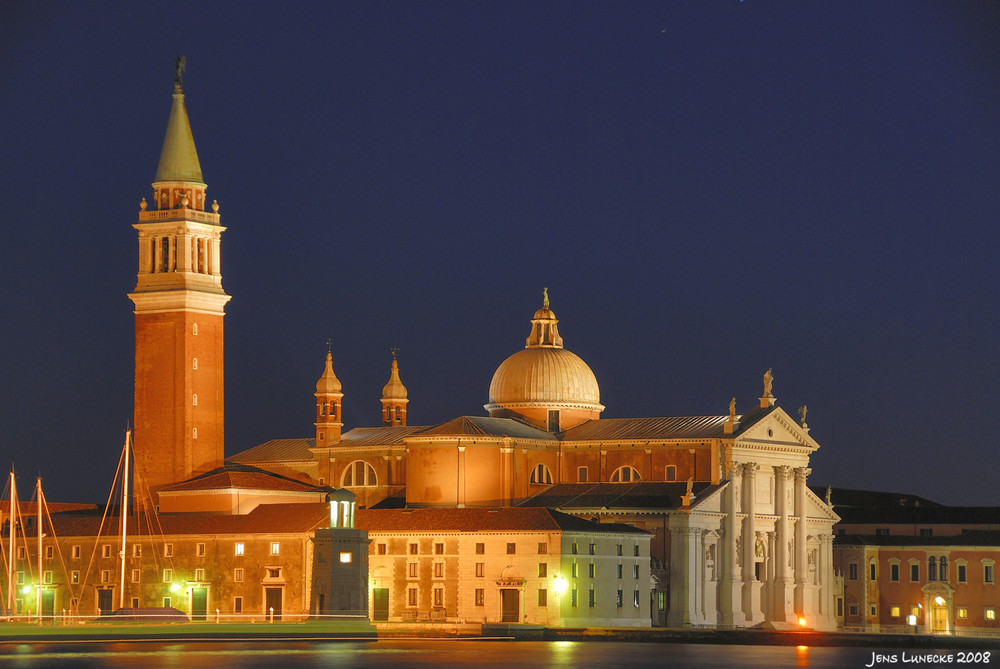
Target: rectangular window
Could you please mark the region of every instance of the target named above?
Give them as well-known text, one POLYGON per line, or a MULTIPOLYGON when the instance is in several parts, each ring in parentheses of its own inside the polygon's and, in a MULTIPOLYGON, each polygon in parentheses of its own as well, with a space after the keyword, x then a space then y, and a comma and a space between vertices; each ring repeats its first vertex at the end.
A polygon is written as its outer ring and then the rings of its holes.
POLYGON ((205 569, 195 569, 195 581, 200 582, 205 582, 205 569))
MULTIPOLYGON (((17 549, 17 559, 22 560, 26 559, 26 548, 20 545, 17 549)), ((104 548, 109 548, 108 546, 104 548)), ((104 557, 108 557, 107 555, 104 557)))
POLYGON ((578 469, 578 482, 588 482, 588 468, 585 466, 579 466, 578 469))
POLYGON ((172 580, 172 569, 167 568, 163 570, 162 579, 163 583, 170 583, 172 580))
POLYGON ((851 604, 849 607, 849 614, 852 616, 858 616, 859 614, 859 608, 857 604, 851 604))
POLYGON ((575 561, 571 566, 571 577, 576 578, 578 577, 578 565, 575 561))
POLYGON ((134 596, 131 600, 132 608, 135 609, 139 608, 139 604, 140 602, 139 598, 136 598, 134 596))
POLYGON ((408 578, 416 578, 418 575, 418 562, 411 562, 407 564, 408 572, 408 578))
POLYGON ((444 543, 434 543, 434 553, 437 555, 443 555, 445 551, 444 548, 445 548, 444 543))
POLYGON ((435 607, 440 607, 444 606, 444 588, 433 588, 433 602, 435 607))
POLYGON ((166 609, 167 608, 171 607, 171 597, 163 597, 163 605, 166 609))
POLYGON ((963 620, 968 618, 968 609, 964 607, 960 607, 957 611, 957 615, 959 619, 963 619, 963 620))
POLYGON ((618 544, 617 547, 617 556, 622 556, 623 554, 623 548, 622 544, 618 544))
POLYGON ((538 577, 542 578, 547 576, 547 563, 538 563, 537 569, 537 573, 538 577))
POLYGON ((234 582, 243 582, 244 578, 244 568, 234 568, 234 582))
POLYGON ((919 536, 924 537, 929 537, 933 536, 933 528, 919 528, 919 536))
POLYGON ((348 564, 352 563, 353 559, 353 553, 349 551, 341 551, 339 554, 339 562, 342 564, 348 564))
POLYGON ((986 608, 984 612, 984 616, 985 620, 990 621, 996 621, 996 613, 995 609, 991 608, 986 608))
POLYGON ((967 583, 967 572, 966 565, 957 565, 957 579, 959 583, 967 583))
POLYGON ((196 556, 206 556, 206 547, 205 543, 198 543, 196 546, 196 556))
POLYGON ((994 570, 993 565, 984 565, 984 583, 990 584, 994 583, 994 570))
POLYGON ((418 602, 418 591, 416 587, 412 587, 407 589, 407 605, 413 607, 417 606, 418 602))
POLYGON ((639 606, 640 591, 638 590, 634 590, 633 597, 633 604, 634 608, 638 608, 639 606))
POLYGON ((890 616, 893 617, 899 617, 900 615, 900 607, 898 606, 891 606, 890 611, 890 616))
POLYGON ((77 545, 73 545, 71 555, 72 559, 79 559, 81 556, 81 546, 77 545))
POLYGON ((379 543, 378 545, 377 543, 377 554, 380 555, 386 555, 387 553, 387 544, 383 543, 379 543))
POLYGON ((918 618, 921 612, 921 607, 919 606, 911 606, 910 613, 910 614, 918 618))
POLYGON ((571 546, 571 553, 575 555, 578 554, 578 545, 575 541, 571 546))
POLYGON ((875 562, 871 562, 869 566, 870 566, 870 580, 875 582, 876 578, 876 564, 875 562))
POLYGON ((164 545, 164 557, 172 557, 173 555, 173 545, 169 543, 164 545))
POLYGON ((132 549, 132 556, 135 557, 141 557, 141 548, 142 548, 140 544, 133 544, 132 549))
POLYGON ((481 555, 485 553, 485 544, 483 543, 476 543, 475 552, 477 554, 481 555))
POLYGON ((547 543, 538 543, 538 554, 542 555, 547 554, 547 543))
POLYGON ((484 577, 485 563, 476 563, 475 568, 475 573, 476 577, 484 577))
POLYGON ((919 564, 914 563, 910 565, 910 578, 911 582, 919 582, 919 564))
POLYGON ((237 542, 235 545, 235 556, 243 556, 245 553, 245 544, 242 542, 237 542))
POLYGON ((111 546, 106 544, 102 546, 102 557, 105 558, 110 558, 111 556, 111 546))
POLYGON ((637 564, 633 566, 633 579, 638 579, 639 577, 639 565, 637 564))
POLYGON ((74 584, 78 584, 80 581, 80 572, 78 571, 73 571, 71 574, 71 582, 74 584))
POLYGON ((108 570, 102 570, 101 573, 101 582, 104 583, 109 583, 110 581, 110 571, 108 570))
POLYGON ((890 565, 890 580, 893 582, 898 582, 900 579, 899 568, 899 564, 894 563, 890 565))
POLYGON ((639 549, 639 545, 637 543, 633 548, 633 555, 637 557, 640 555, 639 549))
POLYGON ((433 574, 435 578, 444 578, 444 568, 445 566, 443 562, 436 562, 433 566, 433 574))
POLYGON ((620 580, 623 576, 623 566, 622 564, 618 564, 617 566, 616 564, 616 577, 620 580))
POLYGON ((243 613, 243 598, 238 596, 234 598, 234 613, 239 614, 243 613))
POLYGON ((515 554, 516 552, 516 543, 510 542, 509 541, 506 545, 506 553, 509 554, 515 554))
POLYGON ((54 550, 53 546, 46 546, 45 549, 45 555, 46 559, 52 559, 54 555, 54 550))
POLYGON ((136 569, 132 569, 134 570, 131 570, 131 582, 134 583, 138 583, 140 578, 140 570, 136 569))
POLYGON ((537 605, 540 607, 547 607, 547 589, 541 588, 537 592, 537 605))
POLYGON ((876 528, 875 531, 875 536, 889 536, 890 533, 888 528, 876 528))
POLYGON ((870 616, 874 618, 875 617, 877 617, 877 609, 876 605, 871 605, 870 610, 870 616))
POLYGON ((270 553, 273 557, 279 555, 280 551, 280 542, 271 542, 270 547, 270 553))
POLYGON ((477 588, 475 591, 475 606, 485 606, 485 590, 481 588, 477 588))
MULTIPOLYGON (((410 543, 409 546, 409 554, 412 555, 417 555, 418 553, 418 544, 416 543, 410 543)), ((477 552, 479 552, 478 549, 479 544, 477 544, 477 552)))
POLYGON ((662 591, 657 591, 657 604, 658 610, 662 612, 666 610, 666 592, 662 591))
POLYGON ((593 608, 596 604, 595 594, 595 590, 591 588, 588 592, 588 605, 593 608))
POLYGON ((620 608, 623 607, 623 590, 619 589, 616 592, 616 606, 620 608))
POLYGON ((43 575, 43 583, 47 584, 51 584, 53 581, 53 571, 45 571, 43 575))
POLYGON ((593 562, 588 565, 589 573, 589 578, 593 579, 594 578, 596 577, 596 566, 593 562))
POLYGON ((595 555, 596 553, 596 545, 592 543, 590 544, 589 545, 589 554, 591 555, 595 555))
POLYGON ((571 607, 578 607, 578 591, 575 587, 571 591, 571 607))

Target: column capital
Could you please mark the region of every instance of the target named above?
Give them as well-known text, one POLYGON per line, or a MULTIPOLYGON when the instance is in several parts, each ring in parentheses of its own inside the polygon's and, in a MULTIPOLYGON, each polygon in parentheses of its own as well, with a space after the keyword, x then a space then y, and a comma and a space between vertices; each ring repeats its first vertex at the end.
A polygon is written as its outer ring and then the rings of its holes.
POLYGON ((760 470, 760 465, 753 462, 743 463, 743 474, 748 478, 752 478, 756 476, 756 472, 760 470))
POLYGON ((778 465, 773 467, 774 471, 775 478, 778 480, 789 480, 792 476, 791 472, 792 468, 788 465, 778 465))
POLYGON ((804 482, 811 473, 811 468, 806 467, 794 468, 794 474, 796 481, 800 481, 804 482))

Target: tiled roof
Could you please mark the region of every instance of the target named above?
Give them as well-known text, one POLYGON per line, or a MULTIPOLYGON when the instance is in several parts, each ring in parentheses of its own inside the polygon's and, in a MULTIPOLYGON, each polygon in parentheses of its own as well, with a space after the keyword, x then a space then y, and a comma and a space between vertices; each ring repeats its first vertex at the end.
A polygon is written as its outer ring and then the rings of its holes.
POLYGON ((501 508, 433 508, 411 509, 363 509, 356 512, 356 527, 372 532, 424 532, 557 531, 645 534, 643 530, 625 524, 597 523, 547 508, 537 507, 505 507, 501 508))
POLYGON ((974 531, 956 535, 927 537, 908 535, 886 535, 882 536, 866 535, 836 535, 833 542, 838 545, 864 545, 892 547, 926 546, 930 547, 945 546, 957 547, 961 546, 976 547, 1000 547, 1000 531, 974 531))
POLYGON ((315 439, 307 438, 295 438, 291 439, 274 439, 226 458, 225 460, 240 463, 267 462, 313 461, 315 456, 308 449, 314 446, 315 439))
POLYGON ((592 420, 565 431, 563 441, 582 441, 646 439, 711 439, 726 436, 723 431, 723 425, 729 416, 693 416, 689 417, 615 418, 592 420))
POLYGON ((206 473, 198 477, 163 488, 160 492, 171 492, 201 490, 230 489, 246 489, 297 492, 324 492, 321 488, 285 477, 253 468, 242 468, 236 469, 228 467, 206 473))
POLYGON ((555 441, 556 437, 550 433, 514 419, 505 418, 463 416, 428 429, 420 433, 419 437, 428 436, 454 435, 461 436, 492 436, 555 441))
MULTIPOLYGON (((687 482, 635 482, 633 483, 570 483, 558 484, 522 502, 520 506, 540 506, 564 509, 674 509, 682 507, 681 496, 687 493, 687 482)), ((696 499, 709 494, 720 486, 704 482, 693 483, 692 491, 696 499)))
MULTIPOLYGON (((329 516, 329 503, 279 504, 261 504, 247 515, 223 515, 192 513, 158 514, 151 531, 148 520, 142 520, 129 528, 129 535, 154 536, 161 534, 168 536, 186 535, 240 534, 263 533, 305 533, 327 525, 329 516)), ((91 516, 71 515, 53 515, 56 537, 85 536, 95 536, 100 526, 101 516, 96 514, 91 516)), ((118 518, 109 516, 105 524, 104 535, 118 536, 118 518)))
POLYGON ((402 444, 405 437, 428 430, 428 426, 391 426, 389 427, 361 427, 352 429, 343 435, 340 443, 345 446, 385 446, 402 444))

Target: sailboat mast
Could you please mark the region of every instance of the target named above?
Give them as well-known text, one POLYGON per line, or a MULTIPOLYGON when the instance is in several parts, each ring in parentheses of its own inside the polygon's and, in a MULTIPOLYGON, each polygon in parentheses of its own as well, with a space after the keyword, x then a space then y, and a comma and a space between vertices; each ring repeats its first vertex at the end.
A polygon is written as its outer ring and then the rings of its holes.
POLYGON ((42 499, 41 477, 38 476, 36 486, 37 525, 38 543, 38 553, 37 557, 38 565, 38 582, 36 590, 36 602, 39 625, 42 623, 42 556, 43 544, 42 521, 42 499))
POLYGON ((16 492, 15 474, 12 467, 10 475, 10 511, 8 565, 8 598, 7 607, 9 615, 13 615, 14 591, 14 566, 15 532, 16 492))
POLYGON ((128 504, 129 456, 129 451, 131 436, 131 430, 127 430, 123 454, 123 479, 122 483, 123 489, 122 499, 121 532, 121 564, 120 587, 120 594, 119 609, 124 608, 125 594, 126 547, 127 523, 128 504))

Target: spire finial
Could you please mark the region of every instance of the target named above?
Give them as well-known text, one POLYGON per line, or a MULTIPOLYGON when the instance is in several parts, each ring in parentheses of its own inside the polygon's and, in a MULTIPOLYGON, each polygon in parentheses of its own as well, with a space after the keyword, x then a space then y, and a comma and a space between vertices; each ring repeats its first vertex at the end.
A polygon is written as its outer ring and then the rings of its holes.
POLYGON ((398 347, 391 347, 390 351, 394 360, 396 360, 399 349, 398 347))
POLYGON ((176 92, 182 92, 182 81, 186 66, 186 58, 182 55, 178 55, 175 62, 175 78, 174 80, 176 92))
POLYGON ((328 354, 332 354, 332 339, 328 338, 326 342, 328 349, 328 354))
POLYGON ((548 309, 550 305, 547 289, 547 287, 543 287, 543 308, 548 309))

